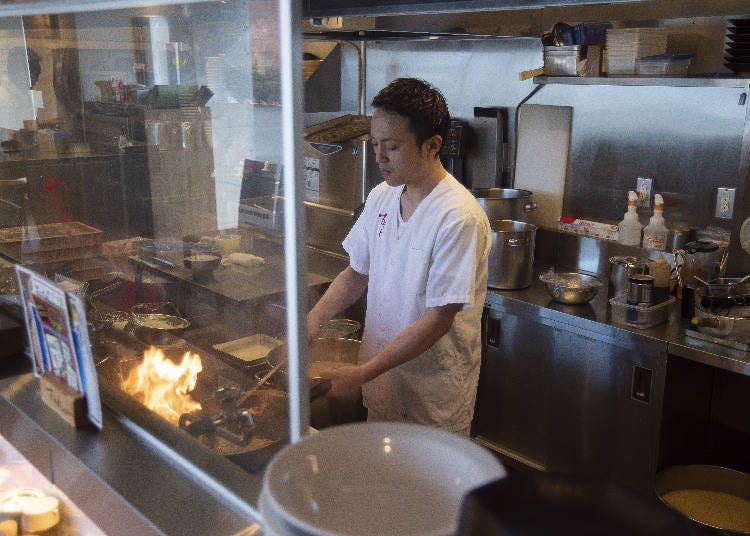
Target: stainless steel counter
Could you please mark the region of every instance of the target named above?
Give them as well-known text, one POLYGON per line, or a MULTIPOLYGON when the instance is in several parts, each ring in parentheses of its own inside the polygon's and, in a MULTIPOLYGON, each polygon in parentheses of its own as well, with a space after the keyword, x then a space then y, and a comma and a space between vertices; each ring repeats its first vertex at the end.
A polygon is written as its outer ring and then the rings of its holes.
POLYGON ((51 482, 64 492, 100 528, 110 535, 193 534, 236 535, 257 523, 254 507, 260 488, 260 476, 247 473, 225 459, 186 443, 179 448, 193 450, 189 463, 179 450, 154 440, 134 423, 104 407, 104 430, 73 429, 41 401, 37 380, 29 373, 0 378, 0 433, 51 482))
POLYGON ((624 332, 635 333, 654 344, 663 345, 668 354, 680 357, 750 377, 750 353, 686 336, 684 331, 691 326, 689 321, 681 317, 679 300, 671 307, 667 322, 645 329, 613 323, 605 285, 590 303, 582 305, 565 305, 553 301, 542 283, 535 277, 530 288, 509 291, 489 289, 486 300, 486 306, 503 309, 510 313, 519 314, 533 317, 540 321, 557 322, 616 338, 624 332))

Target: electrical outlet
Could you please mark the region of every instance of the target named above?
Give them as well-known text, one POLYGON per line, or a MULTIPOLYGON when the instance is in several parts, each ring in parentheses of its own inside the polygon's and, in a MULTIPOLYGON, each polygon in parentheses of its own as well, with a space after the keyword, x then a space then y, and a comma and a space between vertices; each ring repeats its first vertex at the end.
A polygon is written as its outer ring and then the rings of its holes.
POLYGON ((733 209, 736 189, 734 188, 719 187, 717 190, 715 210, 714 214, 716 218, 725 219, 731 219, 733 214, 733 209))
POLYGON ((651 207, 651 198, 653 179, 646 177, 637 177, 636 190, 638 197, 637 207, 641 208, 645 208, 647 209, 651 207))

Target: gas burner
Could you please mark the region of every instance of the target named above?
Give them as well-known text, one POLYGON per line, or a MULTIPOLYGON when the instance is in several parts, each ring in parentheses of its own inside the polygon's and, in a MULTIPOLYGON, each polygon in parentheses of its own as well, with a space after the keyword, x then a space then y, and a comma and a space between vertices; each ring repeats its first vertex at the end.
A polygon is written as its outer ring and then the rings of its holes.
POLYGON ((205 436, 212 437, 217 435, 238 446, 245 446, 250 443, 255 425, 250 409, 241 410, 236 404, 244 392, 239 389, 233 388, 220 388, 214 393, 214 397, 220 401, 222 412, 217 417, 213 417, 202 411, 197 413, 186 413, 181 415, 179 421, 179 427, 185 430, 191 435, 195 437, 205 436))

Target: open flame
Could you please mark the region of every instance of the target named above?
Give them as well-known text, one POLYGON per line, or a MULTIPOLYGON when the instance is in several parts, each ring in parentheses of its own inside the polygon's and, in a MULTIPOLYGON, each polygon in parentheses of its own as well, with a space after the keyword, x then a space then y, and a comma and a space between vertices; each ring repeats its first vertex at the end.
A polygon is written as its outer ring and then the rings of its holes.
POLYGON ((147 407, 177 426, 181 414, 201 410, 201 404, 193 399, 190 395, 196 384, 198 374, 203 368, 200 356, 189 352, 185 353, 181 362, 177 364, 167 358, 161 350, 152 346, 144 352, 143 363, 129 371, 128 375, 122 383, 122 389, 137 399, 147 407))

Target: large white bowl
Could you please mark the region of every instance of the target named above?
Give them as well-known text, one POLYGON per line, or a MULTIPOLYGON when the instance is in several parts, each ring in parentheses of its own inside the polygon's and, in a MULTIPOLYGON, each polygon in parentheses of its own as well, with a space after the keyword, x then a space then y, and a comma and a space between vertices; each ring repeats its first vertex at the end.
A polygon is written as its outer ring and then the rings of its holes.
POLYGON ((282 524, 295 528, 297 533, 324 536, 391 534, 405 535, 439 535, 456 534, 462 499, 471 489, 505 476, 506 472, 500 463, 490 452, 466 438, 433 428, 414 424, 381 422, 348 424, 325 429, 283 449, 272 460, 265 471, 262 492, 263 506, 269 525, 282 524))

